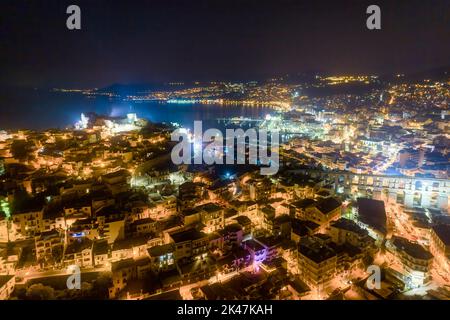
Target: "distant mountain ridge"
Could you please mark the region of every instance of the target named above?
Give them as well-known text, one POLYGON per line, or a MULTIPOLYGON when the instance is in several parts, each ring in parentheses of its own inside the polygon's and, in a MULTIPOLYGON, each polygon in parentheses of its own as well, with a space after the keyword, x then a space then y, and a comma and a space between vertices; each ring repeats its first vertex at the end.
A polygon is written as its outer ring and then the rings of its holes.
MULTIPOLYGON (((174 86, 167 83, 148 83, 126 84, 116 83, 98 90, 100 92, 113 92, 119 94, 132 94, 141 91, 174 89, 174 86)), ((434 80, 446 80, 450 78, 450 66, 442 66, 442 67, 411 73, 404 74, 401 78, 405 80, 415 81, 427 79, 434 80)), ((308 72, 294 73, 285 75, 273 76, 272 78, 282 78, 287 82, 304 81, 313 80, 315 74, 326 75, 327 73, 323 71, 318 72, 308 72)), ((380 78, 387 81, 398 78, 396 74, 391 74, 387 75, 381 75, 380 78)), ((179 85, 177 88, 181 88, 196 85, 192 80, 179 85)), ((211 80, 209 81, 203 81, 200 83, 205 83, 215 81, 222 81, 220 80, 211 80)), ((255 80, 258 81, 264 82, 270 79, 269 77, 264 80, 255 80)), ((247 79, 242 81, 247 82, 247 79)))

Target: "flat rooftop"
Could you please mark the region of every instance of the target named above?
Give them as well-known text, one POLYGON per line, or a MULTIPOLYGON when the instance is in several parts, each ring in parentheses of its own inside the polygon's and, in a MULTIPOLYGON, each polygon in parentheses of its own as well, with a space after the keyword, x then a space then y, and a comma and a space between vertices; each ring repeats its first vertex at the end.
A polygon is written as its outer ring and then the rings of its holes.
POLYGON ((446 246, 449 246, 450 244, 450 225, 446 224, 438 224, 440 225, 436 225, 432 228, 436 234, 446 246))
POLYGON ((190 229, 182 231, 173 233, 169 236, 173 239, 175 243, 178 243, 191 240, 195 240, 199 239, 204 238, 208 235, 195 229, 190 229))
POLYGON ((336 254, 330 247, 329 247, 318 242, 317 242, 306 244, 300 243, 298 251, 304 256, 318 264, 331 258, 337 255, 336 254))
POLYGON ((410 256, 416 259, 427 260, 433 259, 433 255, 427 250, 420 245, 416 243, 411 242, 404 238, 395 236, 392 239, 392 241, 397 250, 401 250, 403 251, 410 256))
POLYGON ((0 275, 0 288, 2 287, 13 278, 15 277, 12 275, 0 275))
POLYGON ((322 213, 327 214, 341 206, 341 202, 334 198, 326 198, 320 200, 315 204, 316 208, 320 210, 322 213))
POLYGON ((385 235, 386 235, 387 231, 386 225, 387 221, 387 218, 384 203, 383 201, 370 199, 366 198, 358 198, 357 203, 359 216, 359 220, 385 235))
POLYGON ((341 218, 336 221, 331 222, 331 227, 333 227, 344 230, 356 233, 362 236, 367 235, 368 235, 368 231, 362 228, 358 225, 358 224, 351 220, 343 218, 341 218))

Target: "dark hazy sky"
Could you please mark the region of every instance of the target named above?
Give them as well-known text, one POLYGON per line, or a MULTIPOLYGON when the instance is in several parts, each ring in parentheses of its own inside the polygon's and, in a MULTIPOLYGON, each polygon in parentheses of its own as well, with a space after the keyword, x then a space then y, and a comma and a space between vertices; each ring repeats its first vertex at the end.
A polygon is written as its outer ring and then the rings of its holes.
POLYGON ((146 0, 91 0, 87 1, 71 0, 0 0, 0 83, 33 86, 101 87, 114 83, 134 83, 188 80, 225 79, 249 79, 267 75, 319 70, 334 73, 367 73, 414 72, 450 64, 450 0, 393 0, 387 1, 343 0, 273 1, 251 0, 229 1, 211 0, 146 0), (71 4, 80 5, 82 13, 82 31, 70 31, 66 29, 66 7, 71 4), (366 7, 371 4, 378 4, 382 11, 382 30, 372 31, 366 29, 366 7))

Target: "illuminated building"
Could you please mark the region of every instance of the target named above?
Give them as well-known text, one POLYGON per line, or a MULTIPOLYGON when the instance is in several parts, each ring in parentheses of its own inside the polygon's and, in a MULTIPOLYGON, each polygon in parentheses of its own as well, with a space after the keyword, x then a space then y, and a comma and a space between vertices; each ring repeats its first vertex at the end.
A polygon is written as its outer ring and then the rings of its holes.
POLYGON ((178 261, 189 261, 195 259, 200 260, 206 257, 208 249, 209 244, 209 240, 208 235, 195 229, 191 228, 189 229, 176 231, 168 234, 170 243, 174 243, 175 247, 175 256, 178 261))
POLYGON ((12 225, 11 240, 19 239, 23 239, 37 234, 44 231, 43 211, 42 209, 38 211, 23 212, 21 213, 15 213, 12 217, 12 225))
POLYGON ((152 270, 158 273, 158 272, 168 270, 175 268, 175 258, 174 254, 175 250, 174 244, 166 244, 162 245, 154 246, 148 249, 148 256, 150 257, 152 270))
POLYGON ((9 236, 9 221, 5 216, 1 215, 0 216, 0 241, 3 242, 8 242, 9 236))
POLYGON ((355 222, 344 218, 340 218, 339 220, 331 222, 329 234, 334 242, 340 245, 348 243, 356 247, 363 248, 369 248, 373 246, 375 241, 369 235, 368 231, 362 228, 355 222))
POLYGON ((275 217, 275 209, 270 206, 262 206, 258 208, 258 213, 259 221, 261 221, 260 226, 265 230, 271 234, 272 234, 273 230, 273 220, 275 217))
POLYGON ((93 249, 93 241, 87 238, 83 238, 73 242, 69 245, 67 247, 64 253, 63 262, 65 266, 77 265, 81 268, 91 267, 94 265, 93 260, 92 247, 93 249))
POLYGON ((204 186, 200 183, 198 183, 187 181, 179 186, 179 193, 178 197, 180 209, 182 210, 186 208, 192 207, 202 199, 202 195, 204 194, 205 190, 204 186))
POLYGON ((358 208, 358 222, 360 226, 368 231, 370 236, 376 240, 378 244, 382 242, 385 238, 387 234, 387 217, 385 209, 384 202, 382 201, 364 198, 358 198, 357 202, 358 208))
POLYGON ((150 246, 150 235, 142 235, 137 237, 132 237, 120 239, 116 239, 112 245, 111 252, 111 261, 118 261, 124 259, 132 258, 136 259, 148 256, 147 255, 147 250, 150 246))
POLYGON ((13 275, 0 275, 0 300, 8 300, 14 290, 15 286, 15 276, 13 275))
POLYGON ((248 250, 251 256, 251 259, 257 270, 259 264, 266 260, 267 256, 267 249, 260 242, 255 239, 250 239, 243 242, 242 245, 244 249, 248 250))
POLYGON ((321 199, 314 203, 305 210, 305 217, 306 219, 318 224, 322 227, 328 226, 331 221, 339 219, 341 216, 341 202, 334 198, 330 197, 330 198, 321 199))
POLYGON ((430 251, 434 256, 436 261, 442 268, 448 272, 450 272, 450 226, 445 224, 438 224, 440 225, 433 226, 431 230, 430 239, 430 251))
POLYGON ((87 117, 82 113, 79 121, 75 124, 75 128, 78 130, 82 130, 87 128, 88 126, 89 121, 89 117, 87 117))
POLYGON ((411 242, 404 238, 394 236, 394 237, 387 242, 386 246, 388 250, 392 250, 399 260, 401 264, 401 268, 399 272, 402 274, 402 281, 406 284, 408 288, 413 288, 421 286, 429 282, 430 280, 430 273, 432 265, 433 255, 428 251, 418 244, 411 242))
POLYGON ((131 124, 133 124, 138 121, 138 119, 136 113, 128 113, 127 116, 128 122, 131 124))
POLYGON ((136 260, 131 258, 125 259, 119 261, 113 262, 111 266, 112 278, 112 287, 109 288, 109 298, 115 298, 120 294, 124 294, 124 298, 128 297, 129 293, 127 291, 131 289, 128 285, 133 283, 133 280, 142 280, 145 276, 150 270, 150 260, 148 257, 136 260))
MULTIPOLYGON (((218 238, 216 239, 216 243, 218 243, 217 247, 222 250, 227 251, 233 248, 240 246, 243 239, 243 229, 241 225, 237 223, 227 225, 222 229, 217 231, 218 238)), ((214 242, 211 240, 211 244, 214 242)))
POLYGON ((35 237, 35 242, 36 258, 39 263, 45 264, 51 261, 52 264, 59 261, 62 257, 63 249, 63 237, 55 230, 39 233, 39 236, 35 237))
POLYGON ((126 191, 130 188, 131 175, 129 171, 127 170, 122 169, 114 172, 112 172, 102 176, 102 180, 106 185, 113 195, 126 191))
POLYGON ((0 248, 0 274, 14 274, 22 257, 23 252, 23 248, 22 248, 17 245, 11 245, 11 242, 10 245, 5 248, 0 248))
MULTIPOLYGON (((145 234, 150 234, 156 232, 157 226, 157 224, 155 220, 151 218, 146 218, 142 219, 138 219, 133 222, 129 225, 129 231, 133 236, 137 236, 145 234)), ((123 229, 123 224, 122 227, 123 229)))
POLYGON ((225 223, 224 212, 224 208, 220 206, 213 203, 207 203, 196 208, 200 211, 200 221, 205 225, 204 232, 210 233, 219 230, 223 228, 225 223))
POLYGON ((94 241, 92 250, 93 254, 94 266, 98 267, 99 266, 107 266, 109 262, 109 245, 107 241, 108 240, 101 239, 103 240, 96 240, 94 241))
POLYGON ((423 148, 417 150, 411 149, 401 150, 399 153, 399 163, 400 167, 404 167, 410 162, 420 168, 423 164, 425 159, 425 151, 423 148))
POLYGON ((203 230, 204 232, 209 233, 220 230, 224 227, 225 222, 224 213, 224 208, 214 203, 210 202, 205 204, 198 206, 192 209, 186 209, 181 212, 183 216, 185 225, 191 225, 201 223, 204 225, 203 230))
POLYGON ((337 256, 335 252, 329 247, 316 238, 314 237, 307 237, 301 240, 298 249, 298 266, 300 279, 317 292, 319 296, 330 284, 335 275, 336 271, 337 256))

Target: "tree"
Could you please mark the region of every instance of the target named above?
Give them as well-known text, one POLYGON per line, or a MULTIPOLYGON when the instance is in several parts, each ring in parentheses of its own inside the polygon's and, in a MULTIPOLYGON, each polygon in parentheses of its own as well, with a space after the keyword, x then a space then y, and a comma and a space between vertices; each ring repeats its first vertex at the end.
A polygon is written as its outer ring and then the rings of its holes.
POLYGON ((93 283, 91 294, 93 299, 107 299, 109 296, 109 289, 112 285, 112 281, 111 274, 107 272, 103 272, 105 273, 101 273, 93 283))
POLYGON ((26 300, 27 298, 26 294, 27 290, 26 288, 22 287, 16 287, 15 291, 14 291, 16 295, 18 300, 26 300))
POLYGON ((55 292, 53 288, 48 286, 44 286, 43 284, 39 283, 31 285, 27 290, 26 293, 26 298, 30 300, 53 300, 55 297, 55 292))
POLYGON ((374 258, 370 255, 366 255, 365 257, 364 255, 363 262, 366 267, 371 266, 369 265, 373 264, 374 258))
POLYGON ((92 294, 92 286, 90 283, 86 282, 82 282, 81 284, 81 288, 79 289, 66 289, 62 291, 59 292, 58 299, 69 300, 79 300, 90 299, 92 294))
POLYGON ((61 246, 57 246, 53 248, 52 253, 52 257, 54 260, 54 262, 59 263, 61 261, 63 252, 63 247, 61 246))
POLYGON ((29 153, 31 148, 31 147, 30 143, 25 140, 14 140, 12 144, 11 145, 11 152, 14 158, 19 159, 25 159, 29 153))

